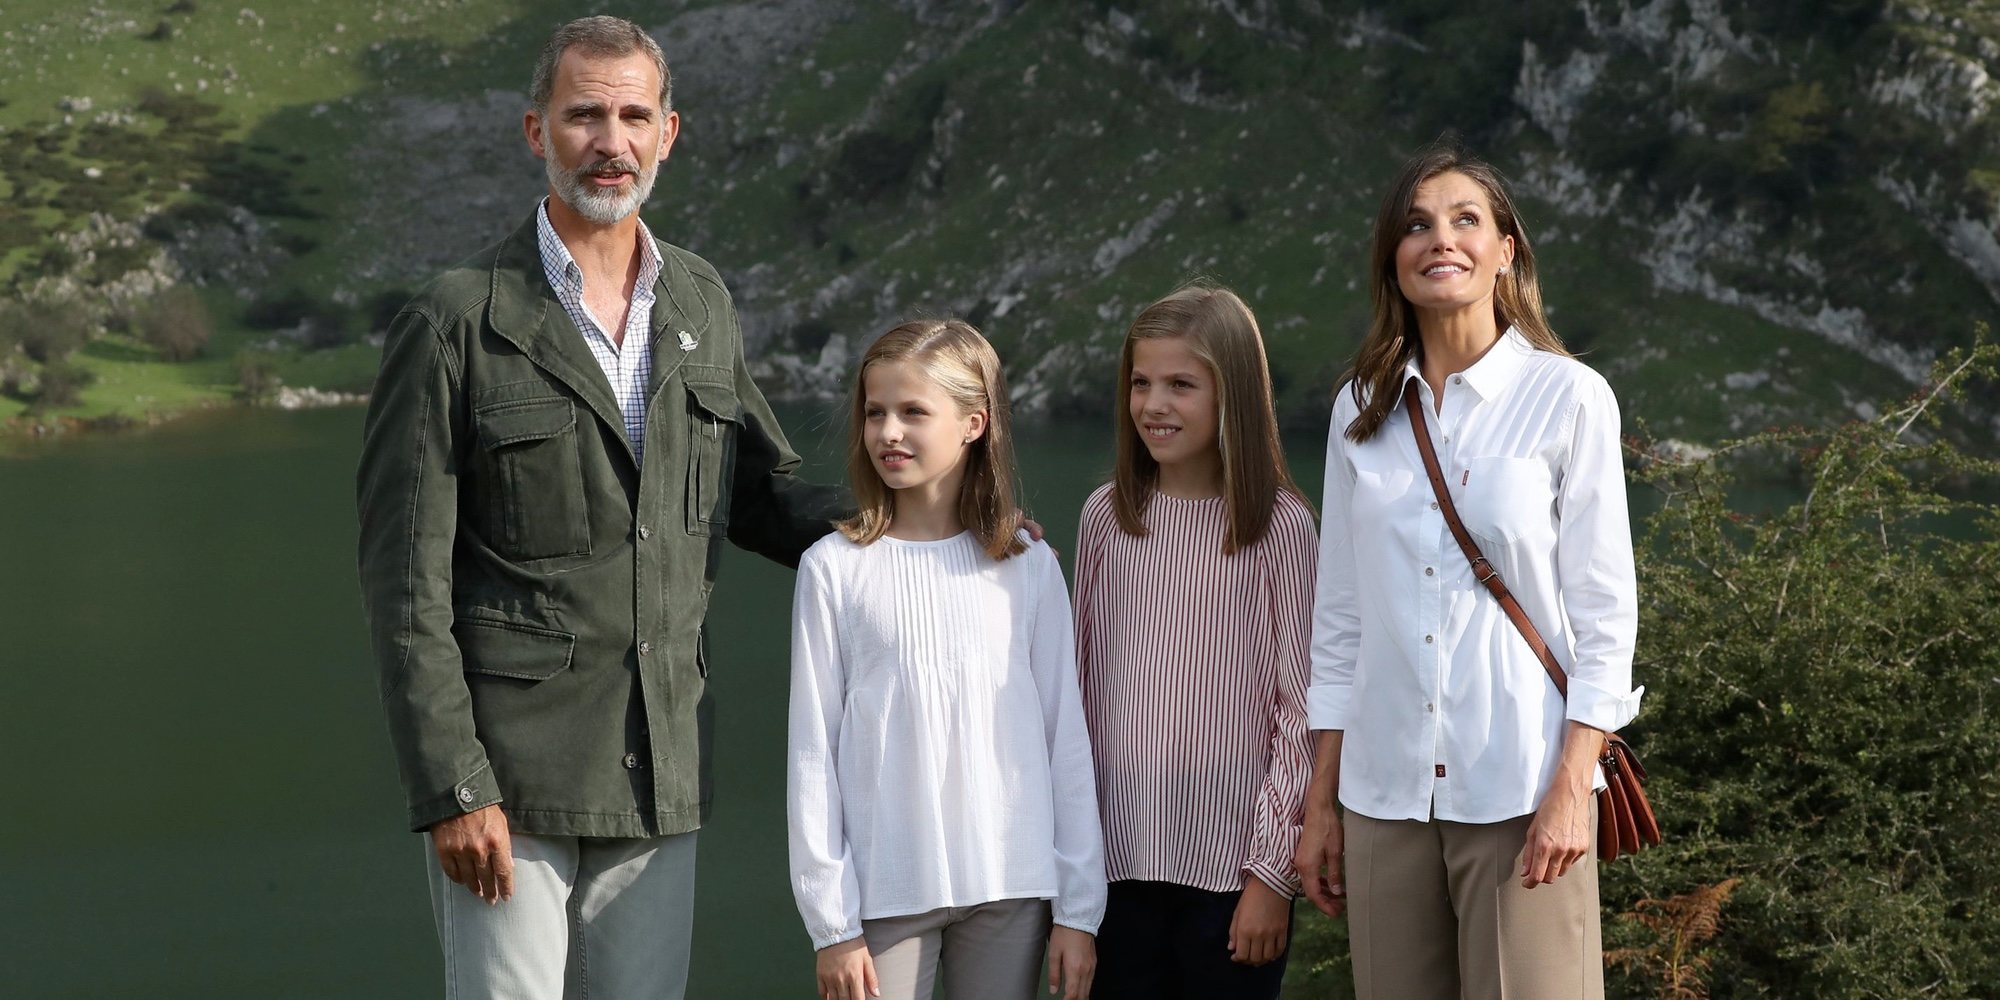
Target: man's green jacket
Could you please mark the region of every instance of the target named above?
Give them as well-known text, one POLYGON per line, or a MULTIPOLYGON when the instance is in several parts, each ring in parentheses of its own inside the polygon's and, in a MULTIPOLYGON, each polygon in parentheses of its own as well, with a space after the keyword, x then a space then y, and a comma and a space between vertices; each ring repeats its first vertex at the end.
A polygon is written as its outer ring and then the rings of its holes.
POLYGON ((794 479, 798 460, 746 370, 738 319, 719 275, 701 258, 665 243, 650 333, 652 355, 642 467, 635 459, 609 382, 545 278, 533 215, 513 235, 431 282, 392 322, 368 415, 358 479, 360 577, 380 686, 414 828, 500 802, 514 830, 535 834, 622 837, 666 835, 697 829, 706 797, 697 709, 707 676, 702 627, 724 539, 792 566, 841 512, 841 495, 794 479))

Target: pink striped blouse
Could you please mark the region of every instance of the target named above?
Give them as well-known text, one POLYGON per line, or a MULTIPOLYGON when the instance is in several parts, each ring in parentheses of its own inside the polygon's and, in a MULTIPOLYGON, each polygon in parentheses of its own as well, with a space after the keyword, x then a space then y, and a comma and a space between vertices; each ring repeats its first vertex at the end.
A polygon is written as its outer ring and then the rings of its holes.
POLYGON ((1083 508, 1076 562, 1075 605, 1079 671, 1097 778, 1108 878, 1165 881, 1215 891, 1238 891, 1249 873, 1286 896, 1299 891, 1292 865, 1311 762, 1305 700, 1310 675, 1309 646, 1317 544, 1313 515, 1299 499, 1280 493, 1265 538, 1230 557, 1222 554, 1226 510, 1222 499, 1184 500, 1155 493, 1144 515, 1149 535, 1133 538, 1119 529, 1108 484, 1093 493, 1083 508))

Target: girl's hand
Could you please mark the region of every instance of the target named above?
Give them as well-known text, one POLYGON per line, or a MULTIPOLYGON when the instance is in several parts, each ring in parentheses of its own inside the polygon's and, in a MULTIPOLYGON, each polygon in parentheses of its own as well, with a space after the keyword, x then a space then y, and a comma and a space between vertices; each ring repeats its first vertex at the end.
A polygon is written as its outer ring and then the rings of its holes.
POLYGON ((879 997, 881 993, 871 955, 866 947, 865 938, 858 937, 818 950, 816 961, 818 996, 824 1000, 861 1000, 865 997, 879 997))
POLYGON ((1245 878, 1245 886, 1233 915, 1228 940, 1232 961, 1252 966, 1260 966, 1276 959, 1285 951, 1291 913, 1291 900, 1268 887, 1261 879, 1250 876, 1245 878))
POLYGON ((1048 983, 1051 996, 1060 992, 1064 1000, 1085 1000, 1089 996, 1096 962, 1094 936, 1076 929, 1056 924, 1050 932, 1047 954, 1048 983))

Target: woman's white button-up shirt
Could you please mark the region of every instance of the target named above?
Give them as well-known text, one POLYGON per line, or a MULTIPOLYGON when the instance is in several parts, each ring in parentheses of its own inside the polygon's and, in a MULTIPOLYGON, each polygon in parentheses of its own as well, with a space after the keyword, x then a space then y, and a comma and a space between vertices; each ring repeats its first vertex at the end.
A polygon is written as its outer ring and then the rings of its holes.
POLYGON ((1643 691, 1630 685, 1638 604, 1615 399, 1603 378, 1575 359, 1536 350, 1511 328, 1477 363, 1447 380, 1442 411, 1412 362, 1404 385, 1422 394, 1435 449, 1460 517, 1570 675, 1567 704, 1497 602, 1476 580, 1437 506, 1400 399, 1374 438, 1357 446, 1343 434, 1360 409, 1346 386, 1338 393, 1329 434, 1308 705, 1311 728, 1344 731, 1338 786, 1342 806, 1373 818, 1493 823, 1533 812, 1554 775, 1569 718, 1609 732, 1635 717, 1643 691))

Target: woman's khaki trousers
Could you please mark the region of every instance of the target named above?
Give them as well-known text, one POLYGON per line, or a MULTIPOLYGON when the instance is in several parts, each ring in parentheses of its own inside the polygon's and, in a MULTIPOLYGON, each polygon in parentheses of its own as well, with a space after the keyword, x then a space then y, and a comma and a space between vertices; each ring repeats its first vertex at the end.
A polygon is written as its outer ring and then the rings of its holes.
POLYGON ((1492 824, 1377 820, 1348 811, 1343 820, 1350 937, 1359 1000, 1603 1000, 1602 950, 1595 848, 1554 883, 1523 889, 1519 872, 1530 815, 1492 824))

